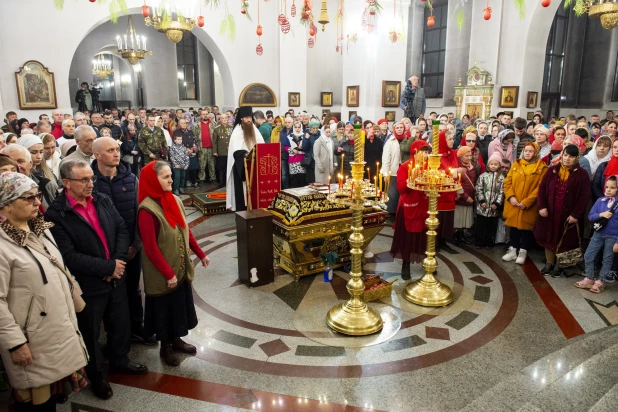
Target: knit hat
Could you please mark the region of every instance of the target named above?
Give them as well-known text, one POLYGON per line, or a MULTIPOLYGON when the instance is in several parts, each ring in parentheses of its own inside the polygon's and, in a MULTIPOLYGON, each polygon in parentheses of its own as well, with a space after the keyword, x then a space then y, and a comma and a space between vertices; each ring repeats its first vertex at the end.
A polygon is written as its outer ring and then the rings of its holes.
POLYGON ((61 144, 60 149, 61 153, 63 157, 66 157, 68 152, 72 147, 77 145, 76 141, 73 139, 67 139, 61 144))
POLYGON ((42 140, 37 135, 31 134, 27 134, 22 136, 17 140, 17 144, 27 149, 28 149, 32 146, 38 144, 43 144, 42 140))
POLYGON ((461 146, 457 151, 457 155, 459 159, 460 158, 464 156, 466 154, 471 152, 471 150, 469 147, 465 146, 461 146))
POLYGON ((320 127, 320 123, 316 120, 311 120, 309 123, 309 128, 318 127, 318 128, 320 127))
POLYGON ((534 131, 540 130, 541 131, 549 137, 550 135, 550 130, 546 127, 540 124, 534 127, 534 131))
POLYGON ((489 157, 487 164, 488 165, 493 161, 495 161, 501 164, 502 158, 502 157, 499 153, 495 152, 489 157))
POLYGON ((15 200, 31 189, 38 188, 38 184, 27 176, 20 173, 7 171, 0 174, 0 207, 3 207, 15 200))
POLYGON ((388 124, 388 123, 387 119, 383 118, 377 121, 378 126, 379 125, 383 124, 384 123, 388 124))

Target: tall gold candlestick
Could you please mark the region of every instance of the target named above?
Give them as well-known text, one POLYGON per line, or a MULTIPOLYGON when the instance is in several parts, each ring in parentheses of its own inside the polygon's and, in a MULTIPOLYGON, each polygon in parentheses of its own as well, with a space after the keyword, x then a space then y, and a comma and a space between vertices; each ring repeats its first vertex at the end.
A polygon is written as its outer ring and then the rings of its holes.
MULTIPOLYGON (((454 296, 450 288, 437 280, 434 275, 438 265, 435 256, 436 230, 439 226, 437 204, 438 195, 440 191, 450 191, 458 189, 456 180, 454 187, 447 189, 441 186, 442 175, 439 171, 441 156, 438 152, 439 126, 439 121, 433 121, 433 142, 432 153, 429 157, 427 170, 422 172, 423 182, 427 181, 428 186, 424 189, 427 193, 429 200, 428 212, 429 216, 425 222, 428 228, 427 235, 427 246, 426 255, 422 265, 425 272, 423 277, 408 284, 402 293, 405 299, 420 306, 437 307, 449 305, 454 300, 454 296)), ((413 187, 413 181, 407 185, 413 187)))

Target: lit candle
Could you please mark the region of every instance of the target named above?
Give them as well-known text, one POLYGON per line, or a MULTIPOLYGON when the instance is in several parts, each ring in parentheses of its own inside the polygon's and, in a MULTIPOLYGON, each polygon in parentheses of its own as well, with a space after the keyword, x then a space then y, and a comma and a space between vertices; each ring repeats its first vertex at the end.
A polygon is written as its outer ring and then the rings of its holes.
POLYGON ((376 162, 376 177, 379 173, 379 162, 376 162))
POLYGON ((354 189, 354 182, 351 183, 350 199, 353 199, 354 189))
POLYGON ((377 180, 377 176, 374 176, 374 183, 375 191, 376 197, 378 192, 377 180))
POLYGON ((344 161, 344 156, 346 155, 342 154, 341 159, 341 175, 343 175, 344 161))
POLYGON ((409 181, 413 179, 412 168, 412 163, 409 163, 408 172, 408 179, 409 181))
POLYGON ((368 175, 368 179, 370 182, 370 169, 368 166, 367 171, 368 175))
POLYGON ((383 176, 380 172, 379 177, 379 183, 380 191, 382 191, 383 187, 383 176))
POLYGON ((331 177, 329 174, 328 185, 328 194, 330 197, 331 191, 331 177))
POLYGON ((461 186, 461 172, 459 175, 459 183, 461 186))

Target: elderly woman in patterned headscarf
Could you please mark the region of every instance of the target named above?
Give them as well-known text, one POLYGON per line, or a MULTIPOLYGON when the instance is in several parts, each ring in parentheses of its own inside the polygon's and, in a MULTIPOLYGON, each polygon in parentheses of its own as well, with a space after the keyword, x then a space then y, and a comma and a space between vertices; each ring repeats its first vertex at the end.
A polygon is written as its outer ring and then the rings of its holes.
POLYGON ((49 230, 50 223, 45 222, 39 211, 41 200, 38 184, 25 175, 14 172, 2 172, 0 176, 0 213, 6 218, 0 225, 0 291, 4 304, 0 306, 0 354, 16 399, 15 411, 56 411, 56 394, 63 396, 62 390, 64 381, 69 381, 75 391, 87 385, 83 368, 87 364, 88 356, 78 328, 75 312, 84 308, 75 307, 71 291, 81 295, 78 284, 64 268, 63 259, 49 230))

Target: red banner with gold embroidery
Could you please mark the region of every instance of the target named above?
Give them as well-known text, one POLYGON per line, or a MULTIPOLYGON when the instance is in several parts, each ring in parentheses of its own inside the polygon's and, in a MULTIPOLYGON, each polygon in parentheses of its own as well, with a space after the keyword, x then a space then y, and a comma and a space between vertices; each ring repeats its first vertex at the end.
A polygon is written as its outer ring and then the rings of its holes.
POLYGON ((264 208, 268 208, 275 197, 281 189, 281 148, 280 143, 265 143, 256 145, 255 161, 256 167, 248 163, 249 175, 253 174, 251 185, 251 203, 252 209, 264 208))

